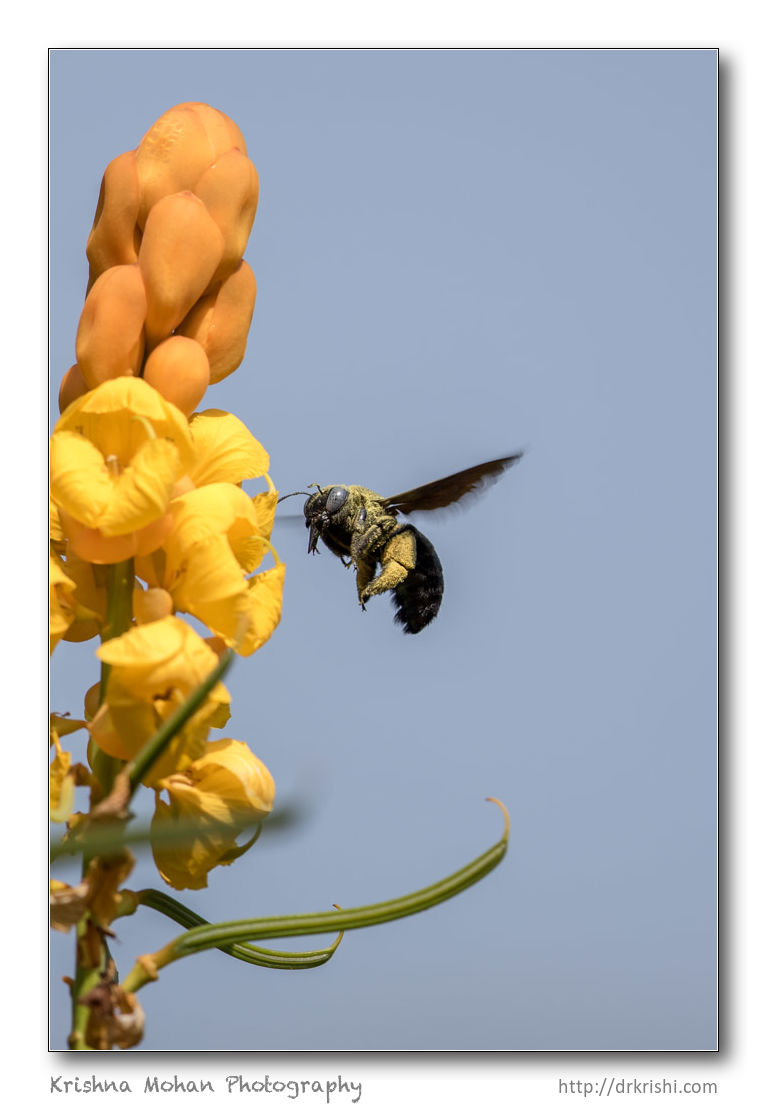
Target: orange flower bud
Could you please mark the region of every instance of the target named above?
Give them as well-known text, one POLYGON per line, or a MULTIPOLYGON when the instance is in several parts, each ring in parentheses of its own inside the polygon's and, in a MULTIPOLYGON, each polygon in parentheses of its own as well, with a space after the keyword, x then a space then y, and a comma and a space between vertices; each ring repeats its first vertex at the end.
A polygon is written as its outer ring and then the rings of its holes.
POLYGON ((67 406, 81 396, 88 392, 88 387, 83 378, 77 363, 76 363, 68 369, 63 378, 60 386, 58 402, 59 404, 59 412, 62 414, 67 406))
POLYGON ((207 356, 201 345, 193 339, 180 335, 174 335, 160 343, 148 357, 144 371, 144 380, 156 389, 167 400, 171 402, 187 416, 195 411, 203 397, 210 381, 210 370, 207 356))
POLYGON ((256 297, 256 279, 248 263, 243 261, 234 272, 220 287, 217 292, 201 297, 179 327, 177 332, 195 339, 207 354, 210 368, 210 383, 218 382, 233 372, 241 363, 244 355, 256 297))
POLYGON ((86 692, 84 696, 84 712, 86 720, 92 720, 99 708, 101 691, 101 683, 100 681, 93 684, 86 692))
POLYGON ((236 269, 243 255, 255 216, 259 193, 259 181, 256 169, 250 159, 238 149, 232 149, 219 157, 204 173, 194 187, 194 192, 204 203, 223 235, 225 242, 224 257, 212 279, 214 283, 224 279, 236 269))
POLYGON ((143 228, 153 206, 162 198, 183 190, 190 189, 210 165, 222 154, 236 146, 246 153, 245 143, 238 128, 227 116, 206 104, 189 102, 180 104, 168 110, 156 121, 142 139, 136 151, 136 164, 141 196, 138 219, 139 227, 143 228))
POLYGON ((174 193, 158 201, 149 213, 139 253, 139 266, 144 277, 147 299, 146 335, 149 349, 170 335, 204 291, 223 256, 224 244, 223 236, 201 200, 190 191, 174 193))
POLYGON ((90 265, 89 289, 99 275, 112 266, 133 263, 137 260, 140 235, 137 225, 140 194, 135 151, 128 151, 113 159, 106 168, 103 178, 92 229, 87 242, 86 252, 90 265))
POLYGON ((216 152, 215 157, 235 146, 247 155, 247 147, 243 136, 237 124, 224 113, 203 102, 185 102, 181 107, 194 111, 201 123, 210 141, 216 152))
POLYGON ((136 375, 140 367, 144 348, 144 325, 147 308, 147 298, 141 271, 136 264, 114 266, 104 272, 96 281, 86 298, 76 335, 76 356, 82 377, 90 390, 105 381, 126 375, 136 375))
POLYGON ((133 589, 133 613, 138 624, 146 624, 173 615, 173 603, 171 595, 163 588, 151 587, 145 590, 133 589))

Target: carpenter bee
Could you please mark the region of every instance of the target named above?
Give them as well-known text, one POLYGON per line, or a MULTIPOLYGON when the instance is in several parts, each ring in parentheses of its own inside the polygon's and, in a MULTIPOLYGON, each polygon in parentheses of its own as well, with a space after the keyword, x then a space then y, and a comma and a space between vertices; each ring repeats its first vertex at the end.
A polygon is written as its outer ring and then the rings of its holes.
POLYGON ((445 508, 472 494, 476 495, 496 480, 521 457, 519 453, 478 465, 394 496, 385 498, 362 486, 317 486, 317 492, 308 496, 304 506, 305 523, 309 533, 308 553, 316 554, 318 539, 347 566, 355 566, 358 598, 363 610, 369 598, 391 590, 396 622, 402 625, 404 633, 417 634, 436 617, 442 600, 444 585, 441 563, 431 542, 410 523, 401 523, 397 516, 445 508))

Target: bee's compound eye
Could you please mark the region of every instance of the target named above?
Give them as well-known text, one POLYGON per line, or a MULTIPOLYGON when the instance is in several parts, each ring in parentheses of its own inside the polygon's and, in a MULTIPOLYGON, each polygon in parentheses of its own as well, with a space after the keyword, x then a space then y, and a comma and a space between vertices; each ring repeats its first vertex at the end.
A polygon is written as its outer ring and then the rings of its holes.
POLYGON ((326 511, 330 514, 336 513, 344 504, 348 498, 349 493, 348 489, 341 487, 333 487, 330 491, 327 496, 325 507, 326 511))

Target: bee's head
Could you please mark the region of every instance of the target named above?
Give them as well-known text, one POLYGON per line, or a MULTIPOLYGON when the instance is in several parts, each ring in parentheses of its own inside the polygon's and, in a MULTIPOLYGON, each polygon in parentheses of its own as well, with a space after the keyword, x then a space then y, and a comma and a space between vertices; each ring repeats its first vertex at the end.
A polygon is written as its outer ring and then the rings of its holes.
POLYGON ((325 528, 334 525, 343 527, 354 515, 358 498, 354 487, 333 485, 319 488, 316 493, 308 497, 304 506, 306 525, 310 532, 308 550, 311 554, 316 552, 318 539, 322 536, 325 528))

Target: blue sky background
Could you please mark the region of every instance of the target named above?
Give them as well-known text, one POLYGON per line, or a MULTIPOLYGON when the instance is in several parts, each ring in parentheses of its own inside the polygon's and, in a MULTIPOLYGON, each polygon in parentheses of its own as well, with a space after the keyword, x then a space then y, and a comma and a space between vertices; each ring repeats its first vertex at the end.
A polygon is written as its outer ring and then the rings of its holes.
MULTIPOLYGON (((261 198, 247 253, 260 287, 246 359, 235 375, 209 390, 205 404, 235 411, 271 451, 273 479, 284 492, 313 481, 359 483, 389 494, 514 449, 525 448, 523 462, 466 512, 417 522, 436 545, 446 574, 446 597, 437 623, 415 638, 401 635, 385 597, 359 612, 352 578, 331 555, 309 560, 303 527, 280 526, 274 542, 288 565, 283 622, 266 648, 229 672, 234 713, 225 733, 248 741, 276 776, 279 801, 299 806, 304 820, 289 831, 269 833, 235 866, 212 872, 209 890, 181 898, 212 920, 357 905, 405 893, 453 871, 498 838, 501 820, 484 796, 502 797, 512 814, 512 846, 504 863, 479 885, 426 914, 347 936, 329 965, 303 973, 266 972, 211 953, 179 962, 143 992, 149 1049, 711 1049, 716 1039, 716 55, 714 51, 95 51, 54 51, 51 66, 51 372, 53 392, 70 363, 88 274, 84 250, 104 167, 176 102, 204 99, 236 119, 260 174, 261 198)), ((60 645, 53 657, 51 707, 76 713, 97 672, 92 645, 60 645)), ((114 954, 122 971, 180 931, 168 920, 144 910, 119 924, 114 954)), ((59 977, 71 972, 71 937, 52 941, 52 1047, 64 1047, 69 1006, 59 977)), ((130 886, 161 885, 150 858, 141 859, 130 886)))

